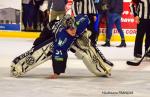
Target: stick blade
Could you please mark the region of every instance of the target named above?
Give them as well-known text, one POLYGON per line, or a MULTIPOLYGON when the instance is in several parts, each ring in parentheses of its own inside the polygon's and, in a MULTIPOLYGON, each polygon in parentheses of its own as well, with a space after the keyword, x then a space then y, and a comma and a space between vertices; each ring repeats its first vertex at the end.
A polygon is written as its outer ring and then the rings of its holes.
POLYGON ((127 61, 126 63, 129 65, 134 66, 139 66, 140 64, 140 62, 127 61))

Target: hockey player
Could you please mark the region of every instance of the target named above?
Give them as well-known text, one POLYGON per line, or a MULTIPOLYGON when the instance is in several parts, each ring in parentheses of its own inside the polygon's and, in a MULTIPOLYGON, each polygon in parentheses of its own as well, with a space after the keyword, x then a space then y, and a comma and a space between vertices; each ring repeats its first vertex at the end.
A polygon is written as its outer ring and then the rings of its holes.
POLYGON ((89 18, 85 15, 78 15, 75 19, 70 17, 66 15, 65 17, 60 20, 51 22, 45 27, 40 35, 40 37, 35 40, 34 45, 30 50, 22 54, 14 59, 12 64, 11 67, 11 73, 13 76, 18 77, 24 74, 28 71, 32 69, 46 61, 52 58, 53 64, 54 74, 51 75, 50 78, 57 78, 59 74, 65 72, 67 59, 68 57, 67 52, 70 48, 70 47, 75 51, 75 55, 79 58, 82 59, 89 71, 93 73, 94 75, 99 76, 106 76, 111 73, 111 69, 113 65, 112 63, 108 61, 98 49, 92 46, 89 37, 91 34, 90 35, 89 31, 85 31, 85 30, 89 23, 89 18))
POLYGON ((67 52, 69 48, 70 48, 72 43, 80 36, 87 27, 89 24, 89 20, 87 16, 81 16, 83 15, 79 16, 74 19, 75 18, 70 19, 67 21, 66 22, 67 27, 65 28, 60 29, 56 35, 54 43, 54 45, 52 57, 52 62, 54 74, 53 74, 49 77, 53 79, 57 78, 60 73, 64 73, 66 68, 66 64, 68 56, 67 52), (77 21, 79 22, 74 22, 77 21))

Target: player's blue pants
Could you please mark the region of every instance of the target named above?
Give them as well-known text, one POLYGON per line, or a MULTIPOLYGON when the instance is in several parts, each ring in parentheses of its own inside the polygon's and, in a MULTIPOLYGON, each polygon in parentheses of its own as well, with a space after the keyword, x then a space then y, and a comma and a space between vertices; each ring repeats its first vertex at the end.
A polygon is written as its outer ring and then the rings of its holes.
POLYGON ((108 16, 108 25, 106 35, 106 37, 109 41, 112 35, 112 31, 114 24, 115 24, 118 31, 121 37, 121 39, 124 39, 124 35, 121 25, 121 15, 116 13, 109 13, 108 16))

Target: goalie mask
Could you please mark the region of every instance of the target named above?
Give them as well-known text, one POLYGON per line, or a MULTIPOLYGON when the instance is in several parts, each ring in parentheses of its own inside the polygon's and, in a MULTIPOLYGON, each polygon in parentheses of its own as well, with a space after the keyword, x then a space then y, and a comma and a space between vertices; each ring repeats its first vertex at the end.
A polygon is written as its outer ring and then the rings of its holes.
POLYGON ((76 29, 75 20, 73 16, 72 18, 69 14, 68 17, 64 22, 64 24, 66 29, 71 28, 76 29))

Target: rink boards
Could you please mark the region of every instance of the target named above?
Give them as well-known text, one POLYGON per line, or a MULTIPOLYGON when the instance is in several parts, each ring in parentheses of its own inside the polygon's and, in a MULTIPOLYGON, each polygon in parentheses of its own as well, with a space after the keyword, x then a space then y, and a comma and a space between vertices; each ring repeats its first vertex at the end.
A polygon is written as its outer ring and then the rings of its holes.
MULTIPOLYGON (((38 32, 28 32, 14 31, 0 31, 0 38, 29 38, 34 39, 38 37, 40 33, 38 32)), ((124 30, 125 36, 125 40, 128 42, 134 42, 135 40, 135 31, 131 29, 126 29, 124 30)), ((117 31, 115 30, 117 29, 114 29, 111 39, 111 41, 118 42, 120 41, 120 37, 117 31)), ((98 40, 101 41, 105 41, 106 36, 104 30, 106 29, 102 29, 101 31, 101 35, 100 33, 98 40)))

